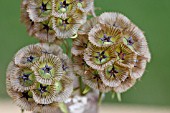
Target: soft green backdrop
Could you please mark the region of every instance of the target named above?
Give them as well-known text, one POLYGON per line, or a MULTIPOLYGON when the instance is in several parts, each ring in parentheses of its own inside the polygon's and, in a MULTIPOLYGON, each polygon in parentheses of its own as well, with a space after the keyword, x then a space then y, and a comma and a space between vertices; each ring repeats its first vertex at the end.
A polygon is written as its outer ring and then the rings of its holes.
MULTIPOLYGON (((123 103, 140 104, 149 105, 153 105, 170 106, 170 0, 95 0, 95 4, 97 8, 101 8, 101 10, 97 10, 97 15, 101 14, 102 12, 111 11, 121 12, 127 16, 137 25, 145 32, 149 45, 152 54, 152 58, 151 62, 148 66, 144 76, 132 89, 127 92, 123 94, 123 103)), ((5 88, 5 71, 8 64, 11 60, 13 56, 20 48, 29 44, 37 42, 37 40, 28 36, 25 27, 20 22, 20 0, 0 0, 0 100, 3 98, 8 98, 5 88)), ((116 103, 117 101, 116 99, 112 100, 110 98, 110 93, 105 100, 107 102, 116 103)))

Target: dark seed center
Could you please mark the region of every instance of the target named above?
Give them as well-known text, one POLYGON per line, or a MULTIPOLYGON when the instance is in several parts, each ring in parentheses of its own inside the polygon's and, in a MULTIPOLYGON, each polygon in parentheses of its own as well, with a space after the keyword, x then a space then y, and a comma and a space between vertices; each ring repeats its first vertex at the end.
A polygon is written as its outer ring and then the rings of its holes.
POLYGON ((21 99, 22 98, 26 98, 28 100, 30 98, 31 98, 28 94, 28 92, 23 92, 22 95, 21 99))
POLYGON ((47 4, 44 4, 42 1, 42 4, 40 8, 42 12, 48 11, 47 10, 47 4))
POLYGON ((42 93, 49 92, 47 90, 47 86, 42 86, 44 85, 40 84, 40 88, 37 90, 40 91, 42 93))
POLYGON ((112 75, 110 76, 116 77, 115 73, 116 74, 119 73, 114 66, 113 66, 111 70, 108 72, 112 75))
POLYGON ((131 47, 134 43, 134 41, 132 37, 129 37, 127 40, 128 45, 131 45, 131 47))
POLYGON ((113 42, 111 40, 112 36, 107 36, 105 33, 104 35, 101 39, 101 40, 103 43, 106 42, 113 42))
POLYGON ((60 2, 60 8, 67 8, 70 4, 67 3, 66 0, 62 1, 64 2, 60 2))
POLYGON ((94 58, 96 58, 100 60, 100 62, 104 59, 105 59, 108 57, 105 55, 105 51, 101 52, 97 52, 98 55, 94 58))
POLYGON ((44 27, 42 28, 48 31, 50 30, 50 28, 47 24, 43 24, 44 27))
POLYGON ((32 63, 34 59, 34 57, 33 56, 29 56, 27 59, 27 61, 32 63))
POLYGON ((31 74, 26 74, 24 73, 20 78, 24 80, 24 82, 30 80, 29 77, 31 74))
POLYGON ((43 73, 50 73, 50 72, 52 69, 52 67, 47 65, 47 63, 44 68, 41 69, 45 72, 43 73))

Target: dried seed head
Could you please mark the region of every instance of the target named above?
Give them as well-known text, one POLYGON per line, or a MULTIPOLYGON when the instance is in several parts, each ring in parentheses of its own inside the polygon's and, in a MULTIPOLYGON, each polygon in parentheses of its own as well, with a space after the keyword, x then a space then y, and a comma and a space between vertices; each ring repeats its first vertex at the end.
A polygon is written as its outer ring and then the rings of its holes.
POLYGON ((63 102, 67 100, 71 95, 73 91, 73 80, 66 76, 63 76, 61 80, 60 81, 56 81, 54 84, 55 88, 55 97, 54 101, 59 102, 63 102))
POLYGON ((120 30, 115 28, 111 26, 103 25, 99 25, 99 24, 92 28, 91 31, 89 33, 89 41, 95 45, 99 47, 107 47, 115 44, 118 43, 121 37, 121 32, 120 30))
POLYGON ((40 113, 38 112, 45 113, 49 113, 47 112, 52 113, 57 113, 55 112, 59 111, 59 107, 57 102, 54 102, 50 104, 36 104, 34 108, 34 113, 40 113))
POLYGON ((60 61, 59 57, 52 55, 46 54, 42 56, 41 56, 39 60, 36 62, 35 63, 31 68, 33 70, 36 77, 36 80, 39 82, 43 84, 46 84, 51 85, 53 81, 53 79, 60 80, 62 75, 63 75, 62 66, 61 59, 60 61))
POLYGON ((148 47, 146 39, 143 33, 139 28, 134 25, 134 26, 124 31, 122 38, 123 36, 123 43, 125 44, 134 51, 138 53, 139 55, 145 57, 149 63, 149 60, 150 62, 151 57, 148 47))
POLYGON ((80 27, 80 29, 78 32, 78 38, 73 41, 72 54, 77 56, 74 56, 74 70, 76 73, 84 78, 84 82, 92 88, 97 89, 102 92, 106 91, 101 88, 97 88, 97 84, 100 83, 101 87, 109 87, 107 88, 116 91, 114 92, 120 93, 124 92, 131 88, 135 83, 137 79, 141 78, 145 70, 147 62, 150 62, 151 57, 147 43, 146 39, 142 31, 135 25, 126 17, 122 14, 109 12, 110 13, 102 13, 99 17, 93 18, 80 27), (97 83, 93 79, 92 74, 89 74, 89 70, 93 70, 93 72, 97 72, 97 79, 98 79, 97 83), (85 42, 86 46, 83 46, 85 42), (88 42, 87 40, 88 37, 88 42))
POLYGON ((11 76, 10 78, 11 74, 12 70, 13 72, 13 67, 15 67, 15 65, 13 61, 11 61, 8 66, 6 73, 6 88, 8 95, 12 97, 12 94, 13 96, 11 89, 12 89, 11 80, 11 76))
POLYGON ((101 71, 100 76, 104 84, 110 87, 116 87, 120 85, 122 81, 124 81, 128 76, 129 78, 129 68, 125 66, 127 65, 121 65, 121 63, 117 62, 113 63, 115 64, 106 67, 104 71, 101 71))
POLYGON ((52 6, 53 4, 52 9, 52 14, 56 17, 65 18, 69 15, 67 14, 73 14, 76 10, 76 4, 75 0, 52 0, 52 6))
POLYGON ((87 35, 96 24, 98 24, 98 19, 99 18, 95 17, 93 18, 92 18, 86 22, 86 23, 81 26, 78 32, 78 34, 83 34, 87 35))
POLYGON ((77 8, 86 13, 88 13, 93 10, 94 6, 94 0, 76 0, 77 2, 77 8))
POLYGON ((144 73, 146 66, 147 62, 146 59, 139 56, 138 57, 133 68, 132 67, 132 72, 131 77, 135 79, 137 79, 141 77, 142 77, 142 76, 144 73))
POLYGON ((22 107, 20 108, 28 111, 32 111, 33 110, 36 103, 35 103, 33 99, 32 92, 31 91, 27 91, 21 92, 15 91, 11 89, 11 95, 12 93, 11 97, 13 98, 14 102, 17 106, 22 107))
POLYGON ((131 22, 127 17, 119 13, 115 13, 109 12, 108 13, 104 13, 99 16, 99 23, 108 25, 109 26, 113 26, 122 30, 124 30, 130 27, 132 23, 131 22))
POLYGON ((37 32, 35 34, 36 39, 37 38, 42 42, 54 42, 55 41, 57 37, 56 38, 55 32, 52 27, 52 23, 51 19, 48 19, 48 20, 41 23, 37 23, 35 26, 35 28, 37 32))
POLYGON ((53 102, 54 100, 54 96, 55 92, 54 87, 53 85, 47 85, 39 83, 36 83, 36 87, 37 88, 33 89, 32 93, 33 91, 33 99, 34 99, 36 103, 41 104, 49 104, 53 102))
POLYGON ((115 52, 117 56, 117 61, 121 62, 121 63, 131 67, 133 67, 137 58, 137 54, 125 45, 124 44, 120 44, 116 46, 118 47, 115 48, 115 52))
POLYGON ((21 4, 21 20, 26 26, 29 35, 34 36, 38 39, 43 42, 51 42, 49 43, 56 42, 54 41, 59 39, 57 38, 70 38, 75 34, 76 34, 80 26, 86 22, 87 17, 87 13, 92 12, 95 14, 94 11, 94 4, 93 0, 66 0, 23 0, 21 4))
POLYGON ((36 45, 31 45, 27 46, 21 49, 17 52, 15 56, 14 61, 16 65, 24 67, 28 67, 32 66, 35 61, 39 60, 39 58, 42 54, 42 50, 43 52, 42 48, 36 45))
POLYGON ((74 80, 75 77, 73 71, 73 65, 71 61, 67 55, 66 54, 62 54, 60 57, 62 64, 62 69, 64 73, 64 75, 65 75, 70 78, 74 80))
POLYGON ((88 35, 86 34, 80 34, 79 33, 78 38, 74 39, 73 44, 73 46, 71 50, 72 54, 76 56, 78 55, 82 55, 83 54, 85 49, 87 48, 89 40, 88 42, 88 35))
POLYGON ((111 87, 105 85, 101 79, 101 77, 99 76, 101 76, 99 72, 95 70, 91 69, 90 69, 86 71, 85 71, 84 75, 82 75, 83 82, 95 90, 97 89, 98 90, 102 92, 106 92, 111 91, 111 87))
POLYGON ((75 34, 76 34, 78 30, 82 23, 83 25, 84 21, 85 23, 86 17, 85 18, 83 14, 82 17, 79 17, 80 15, 76 13, 72 15, 70 15, 66 18, 53 17, 52 19, 53 25, 53 29, 55 30, 56 34, 59 38, 67 38, 71 37, 75 34))
POLYGON ((85 71, 89 69, 89 67, 86 63, 83 57, 83 55, 79 55, 77 56, 73 56, 74 65, 73 63, 74 72, 79 75, 84 75, 85 71))
POLYGON ((54 44, 49 44, 43 43, 41 44, 37 43, 39 44, 30 45, 25 47, 18 51, 14 58, 14 61, 11 62, 8 67, 6 75, 6 79, 7 91, 9 95, 14 101, 18 106, 25 110, 34 111, 39 112, 40 111, 45 113, 49 107, 50 108, 51 108, 50 112, 51 111, 55 112, 58 108, 52 108, 54 107, 56 103, 65 101, 72 94, 73 88, 73 83, 74 75, 71 62, 67 55, 63 53, 61 48, 58 46, 54 44), (42 109, 40 108, 43 106, 47 106, 42 109))
POLYGON ((125 79, 119 86, 114 88, 114 91, 117 93, 121 93, 125 92, 131 88, 131 87, 135 85, 136 81, 137 80, 129 77, 125 79))
POLYGON ((20 91, 22 92, 27 91, 33 88, 34 88, 35 84, 35 76, 33 72, 33 71, 28 68, 21 68, 14 66, 12 71, 11 72, 10 78, 11 84, 12 86, 15 91, 20 91))
POLYGON ((56 56, 59 56, 63 54, 63 52, 61 48, 57 45, 56 44, 42 43, 38 43, 37 45, 41 47, 42 49, 43 47, 43 51, 42 52, 46 54, 52 54, 56 56))
POLYGON ((20 18, 21 22, 25 24, 26 25, 26 29, 29 35, 32 36, 33 36, 36 31, 35 30, 35 25, 34 27, 35 23, 35 22, 30 19, 29 16, 28 12, 26 11, 28 3, 29 3, 28 0, 23 0, 23 2, 21 4, 21 14, 20 18))
POLYGON ((34 21, 35 22, 42 22, 48 20, 51 15, 52 9, 52 4, 51 0, 30 0, 29 5, 28 3, 27 11, 29 14, 30 19, 34 21))
POLYGON ((108 47, 102 47, 102 48, 94 46, 95 45, 90 45, 85 51, 84 55, 84 59, 86 63, 94 69, 99 70, 104 70, 106 66, 113 64, 113 61, 114 63, 116 56, 114 55, 116 55, 113 50, 114 48, 112 46, 108 47))
POLYGON ((44 43, 40 44, 37 45, 41 46, 45 51, 43 52, 47 54, 52 54, 59 57, 61 61, 61 65, 63 73, 63 75, 69 76, 69 77, 73 79, 74 77, 72 63, 68 56, 65 54, 63 54, 63 52, 61 48, 55 44, 51 44, 44 43))

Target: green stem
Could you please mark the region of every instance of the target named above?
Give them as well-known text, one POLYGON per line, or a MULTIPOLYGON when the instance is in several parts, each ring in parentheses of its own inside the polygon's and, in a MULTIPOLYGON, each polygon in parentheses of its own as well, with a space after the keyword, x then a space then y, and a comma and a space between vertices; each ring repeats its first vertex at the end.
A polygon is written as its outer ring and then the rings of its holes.
POLYGON ((121 97, 121 93, 117 93, 117 98, 120 103, 122 101, 121 97))
POLYGON ((80 75, 79 77, 79 83, 80 91, 80 95, 83 95, 83 88, 82 79, 80 75))
POLYGON ((98 101, 98 105, 101 105, 102 101, 102 97, 103 93, 101 91, 99 94, 98 101))
POLYGON ((65 40, 64 39, 63 43, 65 47, 66 51, 66 54, 69 55, 69 43, 65 40))
POLYGON ((24 109, 21 109, 21 113, 24 113, 24 109))

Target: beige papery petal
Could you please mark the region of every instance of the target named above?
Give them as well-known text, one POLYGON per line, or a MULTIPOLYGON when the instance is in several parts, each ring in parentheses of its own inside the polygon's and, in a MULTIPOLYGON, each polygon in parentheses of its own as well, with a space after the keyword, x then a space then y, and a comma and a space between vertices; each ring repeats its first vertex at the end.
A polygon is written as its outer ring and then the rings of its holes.
POLYGON ((106 67, 105 70, 100 72, 100 75, 101 79, 105 85, 109 86, 110 87, 116 87, 120 85, 122 81, 123 81, 128 77, 129 77, 130 72, 128 67, 127 66, 122 64, 118 62, 113 63, 115 64, 106 67))
POLYGON ((116 56, 115 56, 116 54, 114 52, 114 48, 113 46, 107 47, 97 47, 92 45, 88 45, 90 46, 85 50, 84 55, 84 59, 87 64, 94 69, 99 70, 104 70, 108 65, 112 65, 116 59, 115 60, 116 56))
POLYGON ((51 15, 52 11, 52 4, 51 0, 30 0, 29 5, 28 3, 27 11, 29 14, 30 19, 34 21, 35 22, 42 22, 48 20, 51 15))
POLYGON ((88 70, 84 72, 86 73, 83 75, 82 76, 83 82, 90 87, 95 90, 99 90, 101 92, 106 92, 111 91, 111 87, 105 85, 102 81, 100 77, 100 73, 99 75, 98 71, 91 69, 88 70))

